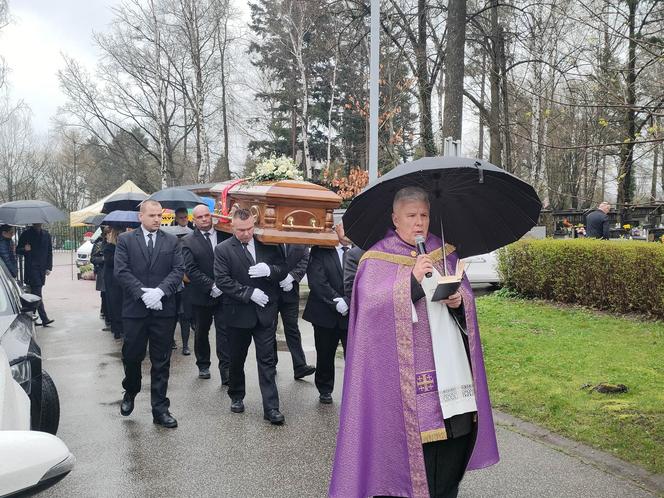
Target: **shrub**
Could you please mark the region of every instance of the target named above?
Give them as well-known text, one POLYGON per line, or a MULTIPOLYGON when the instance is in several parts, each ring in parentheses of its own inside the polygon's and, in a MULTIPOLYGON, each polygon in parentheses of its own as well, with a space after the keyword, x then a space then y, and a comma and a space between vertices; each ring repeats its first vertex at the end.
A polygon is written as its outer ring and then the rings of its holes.
POLYGON ((498 269, 505 286, 521 295, 568 303, 574 303, 620 313, 638 312, 664 319, 664 245, 637 241, 604 241, 592 239, 524 240, 501 249, 498 256, 498 269))

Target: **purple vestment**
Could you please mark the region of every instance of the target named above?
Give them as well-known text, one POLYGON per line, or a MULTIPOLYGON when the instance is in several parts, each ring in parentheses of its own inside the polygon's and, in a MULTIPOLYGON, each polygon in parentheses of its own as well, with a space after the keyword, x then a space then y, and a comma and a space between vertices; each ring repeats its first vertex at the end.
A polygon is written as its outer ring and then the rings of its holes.
MULTIPOLYGON (((429 360, 423 359, 413 335, 422 328, 422 321, 412 324, 410 280, 416 254, 413 247, 403 241, 391 230, 386 236, 366 253, 358 268, 351 305, 342 404, 334 465, 329 493, 334 498, 364 498, 378 495, 408 497, 429 497, 422 448, 422 433, 439 426, 435 410, 423 410, 418 395, 423 393, 416 379, 418 366, 427 364, 429 360)), ((463 296, 478 417, 477 439, 467 469, 483 468, 496 463, 499 459, 482 353, 473 294, 468 280, 464 277, 460 291, 463 296)), ((429 234, 426 245, 441 275, 443 259, 440 238, 429 234)), ((445 259, 450 270, 456 268, 457 255, 451 252, 445 259)), ((417 305, 418 316, 426 315, 417 305)))

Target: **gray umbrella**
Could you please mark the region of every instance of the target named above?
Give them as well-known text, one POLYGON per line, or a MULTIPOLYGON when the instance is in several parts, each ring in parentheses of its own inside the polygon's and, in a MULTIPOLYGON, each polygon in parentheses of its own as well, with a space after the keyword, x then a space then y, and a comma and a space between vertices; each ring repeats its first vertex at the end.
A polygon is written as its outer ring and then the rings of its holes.
POLYGON ((191 228, 184 226, 174 225, 176 226, 164 226, 160 227, 161 230, 167 233, 174 235, 178 237, 182 237, 189 234, 193 232, 191 228))
POLYGON ((192 208, 200 204, 206 204, 199 196, 188 190, 175 187, 170 187, 154 193, 148 197, 148 200, 154 200, 159 202, 163 208, 175 210, 179 208, 192 208))
POLYGON ((35 200, 21 200, 4 203, 0 207, 0 222, 7 224, 13 225, 46 224, 66 220, 66 215, 48 202, 35 200))

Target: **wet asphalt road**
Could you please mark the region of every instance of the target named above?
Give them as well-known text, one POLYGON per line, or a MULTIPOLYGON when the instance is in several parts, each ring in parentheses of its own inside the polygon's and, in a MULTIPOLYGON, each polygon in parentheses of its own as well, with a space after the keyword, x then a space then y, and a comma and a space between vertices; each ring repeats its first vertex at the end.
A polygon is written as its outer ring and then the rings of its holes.
MULTIPOLYGON (((72 280, 68 256, 59 254, 56 261, 62 265, 56 267, 45 288, 45 303, 57 326, 39 330, 39 338, 45 358, 44 364, 58 387, 61 403, 61 418, 58 436, 65 441, 78 460, 74 471, 62 481, 38 496, 59 497, 321 497, 326 496, 338 422, 340 383, 334 392, 334 405, 320 405, 312 379, 297 381, 293 379, 290 355, 280 351, 277 379, 285 425, 276 428, 263 420, 253 350, 248 357, 246 410, 244 414, 231 414, 229 400, 214 368, 211 380, 198 380, 194 355, 186 357, 175 351, 172 359, 169 392, 172 413, 179 421, 178 429, 165 429, 152 424, 149 400, 149 361, 144 362, 144 388, 137 398, 134 413, 129 417, 120 417, 122 367, 120 359, 121 344, 101 329, 103 323, 98 317, 99 294, 94 291, 94 282, 72 280)), ((627 482, 503 427, 498 427, 502 462, 490 469, 468 474, 462 485, 460 496, 467 497, 643 497, 654 496, 627 482)), ((301 322, 305 351, 311 363, 315 362, 312 331, 306 322, 301 322)))

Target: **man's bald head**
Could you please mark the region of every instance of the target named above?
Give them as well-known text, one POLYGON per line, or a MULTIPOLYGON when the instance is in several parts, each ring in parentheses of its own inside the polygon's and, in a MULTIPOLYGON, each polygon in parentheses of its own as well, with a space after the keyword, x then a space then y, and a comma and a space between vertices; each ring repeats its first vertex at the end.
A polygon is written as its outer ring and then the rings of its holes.
POLYGON ((139 218, 143 227, 148 231, 153 232, 159 229, 162 219, 162 214, 163 210, 161 205, 159 202, 152 200, 146 200, 141 203, 140 207, 139 218))
POLYGON ((212 218, 210 210, 207 205, 199 204, 193 209, 192 214, 193 221, 195 225, 200 231, 205 232, 209 231, 212 227, 212 218))

